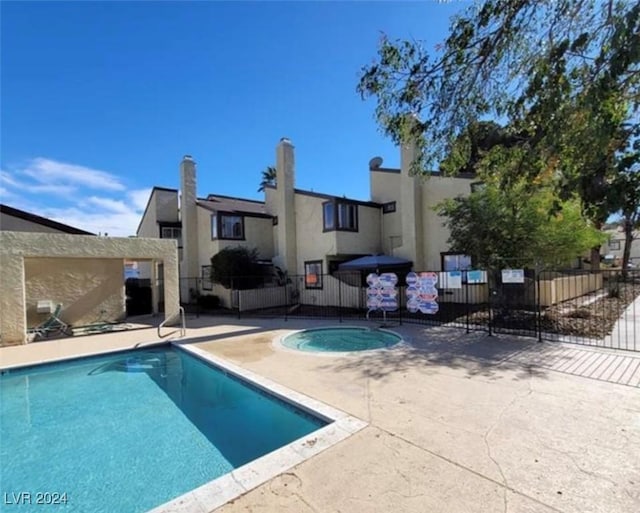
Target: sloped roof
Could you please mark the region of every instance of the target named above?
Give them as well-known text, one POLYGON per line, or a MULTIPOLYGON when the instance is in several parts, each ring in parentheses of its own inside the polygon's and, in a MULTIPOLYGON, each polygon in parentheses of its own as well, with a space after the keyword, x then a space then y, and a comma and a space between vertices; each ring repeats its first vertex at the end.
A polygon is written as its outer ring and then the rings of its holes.
POLYGON ((266 213, 265 203, 261 201, 232 197, 228 196, 209 194, 206 199, 199 198, 196 204, 210 211, 219 211, 235 213, 258 217, 266 217, 271 218, 272 216, 266 213))
POLYGON ((2 204, 0 204, 0 212, 6 215, 18 218, 56 230, 63 233, 82 235, 94 235, 96 234, 68 225, 43 217, 2 204))

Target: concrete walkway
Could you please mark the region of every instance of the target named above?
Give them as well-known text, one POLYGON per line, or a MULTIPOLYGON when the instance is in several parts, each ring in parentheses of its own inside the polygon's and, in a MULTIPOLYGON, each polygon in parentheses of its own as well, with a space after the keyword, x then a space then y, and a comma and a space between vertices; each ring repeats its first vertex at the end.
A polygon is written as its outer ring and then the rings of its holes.
POLYGON ((277 330, 259 322, 262 331, 252 335, 199 343, 201 347, 368 421, 370 426, 358 434, 222 508, 222 512, 540 512, 551 511, 572 512, 635 513, 640 510, 640 400, 637 355, 591 348, 577 348, 560 344, 538 344, 529 340, 489 337, 484 334, 467 335, 454 330, 408 326, 395 328, 413 343, 405 349, 350 357, 326 357, 281 351, 272 347, 273 336, 282 333, 283 322, 277 330))
POLYGON ((640 351, 640 296, 638 296, 624 311, 614 326, 611 334, 605 337, 604 341, 606 346, 622 349, 640 351))
MULTIPOLYGON (((210 318, 189 319, 188 337, 185 341, 369 422, 369 427, 221 508, 219 512, 344 513, 430 512, 457 513, 511 512, 637 513, 640 509, 640 425, 639 358, 638 354, 503 337, 489 337, 483 333, 465 334, 459 330, 407 326, 395 327, 411 344, 388 351, 346 356, 321 356, 281 350, 272 341, 289 330, 329 323, 273 320, 245 320, 210 318)), ((0 349, 1 365, 119 347, 130 347, 157 340, 153 331, 105 335, 0 349)))

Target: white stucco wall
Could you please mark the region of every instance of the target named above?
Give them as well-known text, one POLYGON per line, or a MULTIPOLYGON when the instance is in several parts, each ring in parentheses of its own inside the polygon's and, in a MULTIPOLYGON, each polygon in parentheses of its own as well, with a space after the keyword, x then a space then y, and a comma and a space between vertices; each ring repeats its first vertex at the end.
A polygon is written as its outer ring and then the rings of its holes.
POLYGON ((68 264, 61 264, 68 282, 63 286, 65 298, 76 298, 72 304, 67 300, 66 308, 76 308, 78 313, 84 312, 83 307, 74 303, 89 300, 96 305, 110 301, 115 291, 110 287, 96 287, 97 282, 106 276, 111 276, 115 269, 106 264, 104 260, 119 260, 119 274, 122 269, 124 259, 137 260, 162 260, 164 267, 164 290, 165 318, 174 319, 179 313, 177 246, 174 240, 142 238, 116 238, 60 234, 31 233, 6 231, 0 233, 0 330, 3 344, 26 343, 27 311, 27 292, 41 294, 47 299, 55 296, 57 287, 62 286, 44 275, 33 278, 37 268, 37 259, 81 259, 89 262, 94 261, 104 269, 98 278, 96 274, 90 276, 86 274, 87 265, 77 269, 68 264))

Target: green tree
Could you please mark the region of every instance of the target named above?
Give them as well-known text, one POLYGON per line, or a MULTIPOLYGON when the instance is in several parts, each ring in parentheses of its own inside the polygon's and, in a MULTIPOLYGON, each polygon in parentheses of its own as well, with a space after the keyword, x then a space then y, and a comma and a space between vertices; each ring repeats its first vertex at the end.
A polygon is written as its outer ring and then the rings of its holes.
POLYGON ((211 257, 211 280, 222 285, 227 288, 242 289, 254 288, 262 285, 262 267, 258 261, 258 252, 256 248, 251 249, 241 246, 227 247, 223 249, 215 255, 211 257))
POLYGON ((489 184, 468 196, 447 200, 438 206, 438 213, 445 218, 445 224, 449 229, 451 250, 470 255, 477 266, 491 268, 518 267, 536 267, 559 268, 567 265, 591 247, 602 243, 604 236, 583 217, 579 201, 575 199, 559 203, 550 187, 532 189, 524 179, 504 190, 494 184, 489 184))
MULTIPOLYGON (((503 187, 523 176, 531 182, 552 179, 561 199, 568 199, 578 193, 584 213, 599 228, 611 212, 621 208, 609 192, 619 170, 617 162, 628 143, 629 128, 637 123, 640 98, 640 4, 621 0, 594 2, 590 0, 485 0, 453 20, 448 38, 432 55, 414 41, 391 41, 385 37, 380 43, 377 60, 362 70, 358 89, 363 96, 377 98, 376 118, 383 129, 397 144, 416 139, 420 150, 415 172, 432 169, 448 159, 452 169, 474 168, 486 176, 502 175, 503 187), (499 120, 502 126, 487 121, 499 120)), ((592 261, 597 265, 598 248, 594 248, 592 261)))
POLYGON ((262 171, 262 175, 260 184, 258 192, 263 192, 268 185, 276 185, 276 174, 277 172, 275 167, 269 166, 262 171))
POLYGON ((616 179, 612 185, 612 193, 616 198, 615 204, 620 205, 621 224, 625 238, 622 266, 624 276, 626 277, 632 248, 634 231, 640 227, 640 168, 639 163, 640 143, 639 134, 633 134, 636 136, 628 151, 624 153, 618 161, 619 169, 616 179))

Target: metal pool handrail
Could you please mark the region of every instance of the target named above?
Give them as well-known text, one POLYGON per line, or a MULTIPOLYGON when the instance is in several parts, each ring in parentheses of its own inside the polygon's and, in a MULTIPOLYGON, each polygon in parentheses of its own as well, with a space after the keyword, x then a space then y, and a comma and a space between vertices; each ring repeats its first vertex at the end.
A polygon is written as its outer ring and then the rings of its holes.
MULTIPOLYGON (((183 307, 179 307, 179 314, 181 323, 180 332, 180 337, 184 337, 186 334, 186 324, 185 311, 183 307)), ((161 334, 161 328, 165 327, 165 324, 169 321, 174 319, 172 318, 166 318, 157 328, 159 338, 163 338, 161 334)))

